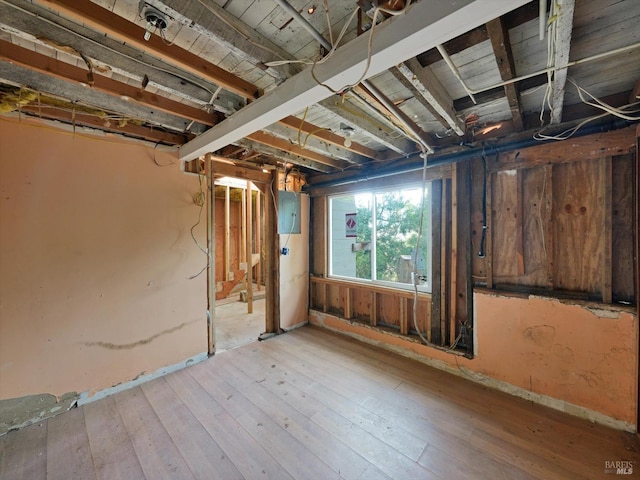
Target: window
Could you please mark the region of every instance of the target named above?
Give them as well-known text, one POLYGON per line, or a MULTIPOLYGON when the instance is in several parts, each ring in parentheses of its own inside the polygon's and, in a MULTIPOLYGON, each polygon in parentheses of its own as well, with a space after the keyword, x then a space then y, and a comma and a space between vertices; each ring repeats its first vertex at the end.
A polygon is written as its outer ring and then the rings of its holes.
POLYGON ((420 227, 420 218, 422 203, 422 188, 418 186, 399 190, 390 190, 334 196, 329 198, 329 272, 330 276, 354 279, 404 288, 413 288, 413 278, 417 273, 417 283, 419 290, 429 292, 431 288, 431 254, 430 249, 431 229, 429 189, 425 190, 422 232, 417 246, 420 227))

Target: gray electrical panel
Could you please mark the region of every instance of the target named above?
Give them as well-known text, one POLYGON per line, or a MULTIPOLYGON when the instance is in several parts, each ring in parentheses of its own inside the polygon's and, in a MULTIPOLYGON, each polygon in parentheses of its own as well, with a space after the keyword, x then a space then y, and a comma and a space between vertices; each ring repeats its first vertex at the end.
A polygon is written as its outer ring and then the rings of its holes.
POLYGON ((284 191, 278 191, 278 234, 300 234, 300 214, 301 208, 300 195, 294 192, 284 191))

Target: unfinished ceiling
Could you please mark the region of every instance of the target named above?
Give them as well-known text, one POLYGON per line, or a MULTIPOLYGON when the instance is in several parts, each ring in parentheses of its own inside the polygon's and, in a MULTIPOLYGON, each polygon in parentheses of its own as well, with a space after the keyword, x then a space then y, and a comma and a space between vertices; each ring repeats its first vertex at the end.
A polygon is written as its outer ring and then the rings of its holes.
MULTIPOLYGON (((257 169, 277 164, 296 169, 313 181, 320 174, 363 174, 426 149, 437 154, 496 139, 510 133, 540 130, 569 122, 576 122, 604 113, 584 103, 589 94, 616 108, 636 102, 640 65, 640 2, 619 0, 558 0, 554 2, 481 0, 389 2, 376 12, 377 3, 364 0, 196 0, 0 0, 0 112, 6 115, 30 115, 180 147, 180 155, 185 161, 210 151, 240 166, 257 169), (316 82, 326 82, 341 94, 333 94, 316 82)), ((635 113, 624 110, 623 116, 633 120, 635 113)))

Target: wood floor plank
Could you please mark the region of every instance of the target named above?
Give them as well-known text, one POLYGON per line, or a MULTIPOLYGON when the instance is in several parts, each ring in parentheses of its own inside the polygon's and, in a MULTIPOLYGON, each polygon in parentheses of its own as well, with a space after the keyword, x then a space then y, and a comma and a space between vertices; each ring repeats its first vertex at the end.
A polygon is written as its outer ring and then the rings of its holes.
POLYGON ((315 327, 305 327, 274 338, 221 353, 207 361, 114 396, 81 407, 34 426, 0 437, 0 479, 159 479, 163 478, 212 479, 307 479, 386 480, 400 478, 496 480, 507 479, 564 480, 612 478, 604 472, 604 461, 629 460, 640 466, 639 436, 609 429, 491 389, 409 359, 315 327))
POLYGON ((428 443, 404 430, 398 428, 384 417, 373 414, 359 405, 331 389, 331 385, 323 384, 306 375, 304 369, 297 370, 297 366, 293 361, 286 362, 286 357, 269 356, 268 344, 263 349, 234 357, 233 364, 255 380, 262 376, 266 379, 261 385, 270 390, 282 400, 290 404, 309 416, 327 407, 344 417, 410 458, 417 461, 428 443), (266 371, 259 366, 265 362, 277 366, 266 371))
POLYGON ((194 476, 169 435, 148 402, 139 386, 114 395, 116 405, 130 438, 136 454, 146 478, 155 480, 168 479, 176 479, 193 480, 194 476))
POLYGON ((145 477, 128 434, 116 407, 114 398, 112 396, 87 404, 83 406, 87 431, 92 455, 98 479, 107 480, 144 480, 145 477))
POLYGON ((166 381, 164 377, 142 385, 141 388, 151 407, 160 419, 165 429, 173 441, 195 478, 202 480, 214 480, 239 479, 244 478, 240 472, 214 439, 166 381))
MULTIPOLYGON (((338 474, 334 472, 304 444, 298 440, 289 432, 290 424, 294 424, 295 420, 286 415, 289 419, 280 424, 271 416, 276 414, 277 408, 270 408, 268 412, 264 411, 258 404, 266 405, 267 401, 263 398, 264 392, 257 389, 251 392, 251 400, 228 382, 233 381, 224 369, 218 366, 216 375, 209 375, 208 369, 192 369, 190 373, 221 405, 231 415, 251 434, 270 455, 274 458, 295 478, 321 479, 339 478, 338 474)), ((292 418, 294 413, 288 412, 292 418)))
POLYGON ((52 479, 85 480, 96 480, 96 474, 87 433, 83 408, 74 408, 64 414, 53 417, 48 420, 47 456, 47 478, 52 479))
MULTIPOLYGON (((291 479, 291 475, 264 449, 262 445, 239 424, 233 416, 229 415, 201 385, 192 377, 191 371, 203 368, 198 365, 190 369, 185 370, 186 375, 170 375, 166 377, 169 384, 187 406, 202 425, 216 441, 226 456, 236 467, 243 476, 248 479, 272 478, 291 479)), ((216 362, 209 362, 204 368, 213 366, 216 362)))
POLYGON ((242 357, 237 355, 233 357, 232 363, 226 362, 220 371, 224 374, 225 381, 249 399, 310 451, 342 478, 357 480, 368 468, 369 462, 355 452, 347 445, 339 441, 325 430, 310 421, 308 417, 288 403, 282 402, 280 398, 265 387, 266 381, 260 383, 248 376, 236 366, 242 357))
POLYGON ((3 453, 0 457, 0 479, 5 480, 37 480, 46 478, 47 458, 47 422, 40 422, 19 430, 7 433, 1 439, 4 445, 3 453))

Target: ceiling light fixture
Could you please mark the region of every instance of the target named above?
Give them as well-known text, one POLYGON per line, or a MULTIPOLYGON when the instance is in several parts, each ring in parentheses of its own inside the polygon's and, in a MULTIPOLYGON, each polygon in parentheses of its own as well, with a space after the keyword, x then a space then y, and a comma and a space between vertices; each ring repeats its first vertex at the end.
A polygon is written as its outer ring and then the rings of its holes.
POLYGON ((307 11, 309 15, 313 14, 316 10, 316 5, 312 5, 314 6, 309 7, 307 11))
POLYGON ((149 41, 152 33, 159 30, 162 36, 162 31, 167 28, 168 24, 166 16, 156 9, 152 7, 148 6, 144 9, 143 16, 147 22, 145 30, 144 40, 149 41))
POLYGON ((355 132, 354 128, 348 125, 341 123, 340 126, 340 130, 342 134, 345 138, 344 139, 344 146, 348 148, 351 147, 352 143, 351 138, 355 132))

